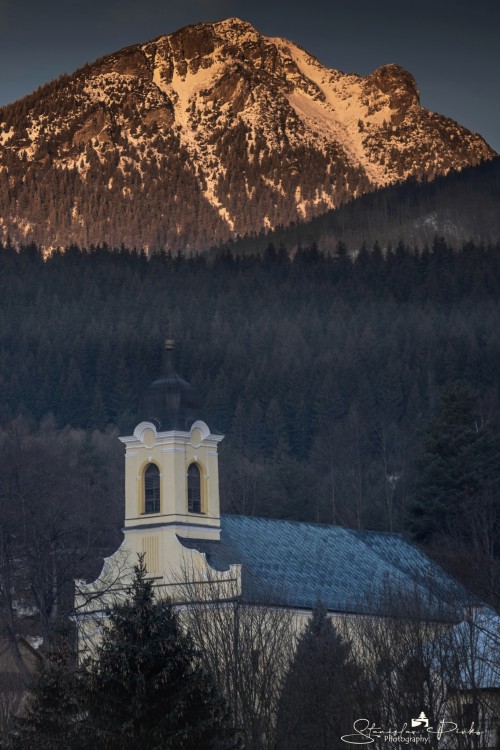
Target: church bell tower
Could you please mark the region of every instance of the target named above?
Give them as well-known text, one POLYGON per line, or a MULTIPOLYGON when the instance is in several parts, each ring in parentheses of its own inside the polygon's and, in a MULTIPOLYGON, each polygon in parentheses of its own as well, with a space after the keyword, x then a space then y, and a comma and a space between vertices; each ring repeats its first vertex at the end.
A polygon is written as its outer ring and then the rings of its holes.
POLYGON ((223 439, 222 435, 212 434, 203 417, 200 399, 194 388, 174 371, 173 362, 174 340, 166 339, 166 372, 146 389, 140 404, 133 434, 119 439, 125 444, 125 544, 129 550, 145 554, 146 564, 150 573, 166 573, 167 560, 172 561, 179 537, 204 540, 220 540, 220 510, 218 472, 218 443, 223 439))

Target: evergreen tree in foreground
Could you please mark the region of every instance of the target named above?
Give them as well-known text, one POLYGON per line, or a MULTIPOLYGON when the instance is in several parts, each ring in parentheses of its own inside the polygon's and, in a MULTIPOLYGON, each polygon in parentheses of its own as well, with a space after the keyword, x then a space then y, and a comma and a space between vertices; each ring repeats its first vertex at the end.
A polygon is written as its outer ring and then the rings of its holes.
POLYGON ((76 674, 69 665, 70 654, 63 648, 58 652, 51 653, 43 664, 39 674, 36 687, 28 706, 26 716, 15 720, 10 738, 2 738, 3 742, 0 746, 6 750, 30 750, 34 747, 38 750, 73 750, 77 747, 85 747, 80 741, 77 718, 79 713, 78 692, 76 674))
MULTIPOLYGON (((475 395, 467 384, 459 382, 443 391, 436 417, 430 423, 424 435, 422 454, 418 462, 413 503, 410 509, 409 529, 417 541, 427 541, 449 533, 455 540, 474 545, 497 529, 500 523, 500 440, 488 423, 483 423, 476 414, 475 395)), ((499 539, 492 538, 484 552, 499 554, 499 539)))
POLYGON ((211 677, 203 667, 190 637, 183 632, 169 601, 155 601, 151 581, 147 579, 144 563, 140 559, 130 591, 130 600, 113 608, 94 658, 88 661, 75 679, 60 677, 64 670, 49 684, 42 678, 34 694, 27 718, 23 721, 14 744, 15 748, 51 747, 72 750, 209 750, 237 746, 229 741, 231 732, 227 729, 227 708, 217 694, 211 677), (61 716, 54 710, 54 705, 61 707, 61 716), (66 735, 60 730, 66 725, 66 735))
POLYGON ((187 750, 201 750, 213 748, 223 732, 226 719, 225 705, 217 695, 211 677, 202 666, 191 639, 181 629, 174 611, 168 602, 154 600, 151 580, 146 579, 145 565, 140 560, 131 589, 131 600, 114 608, 110 615, 96 659, 89 668, 86 698, 91 724, 103 748, 139 748, 187 750))
POLYGON ((341 739, 342 734, 351 732, 353 720, 359 717, 357 705, 357 686, 360 676, 360 670, 352 658, 350 645, 338 635, 323 605, 319 602, 313 611, 312 618, 299 638, 295 655, 283 683, 277 727, 277 750, 334 750, 345 746, 341 739))

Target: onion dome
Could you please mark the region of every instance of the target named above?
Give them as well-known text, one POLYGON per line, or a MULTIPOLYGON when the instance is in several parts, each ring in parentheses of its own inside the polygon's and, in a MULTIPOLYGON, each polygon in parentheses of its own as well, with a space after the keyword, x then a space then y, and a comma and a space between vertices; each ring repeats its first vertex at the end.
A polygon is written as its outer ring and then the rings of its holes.
POLYGON ((148 421, 155 424, 157 430, 161 432, 174 430, 188 431, 193 423, 198 420, 203 420, 201 398, 195 389, 174 371, 172 360, 172 353, 176 343, 171 339, 167 339, 165 345, 167 353, 167 362, 165 375, 151 383, 144 393, 140 402, 136 422, 148 421))

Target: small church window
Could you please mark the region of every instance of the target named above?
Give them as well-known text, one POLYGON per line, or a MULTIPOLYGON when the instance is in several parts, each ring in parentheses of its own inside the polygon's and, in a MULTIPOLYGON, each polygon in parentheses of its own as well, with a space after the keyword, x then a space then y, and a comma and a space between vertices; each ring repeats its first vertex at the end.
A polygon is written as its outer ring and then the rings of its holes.
POLYGON ((158 467, 154 464, 149 464, 145 472, 144 478, 145 486, 145 513, 159 513, 160 509, 160 473, 158 467))
POLYGON ((188 511, 191 513, 201 513, 201 479, 199 467, 193 463, 189 466, 187 475, 188 495, 188 511))

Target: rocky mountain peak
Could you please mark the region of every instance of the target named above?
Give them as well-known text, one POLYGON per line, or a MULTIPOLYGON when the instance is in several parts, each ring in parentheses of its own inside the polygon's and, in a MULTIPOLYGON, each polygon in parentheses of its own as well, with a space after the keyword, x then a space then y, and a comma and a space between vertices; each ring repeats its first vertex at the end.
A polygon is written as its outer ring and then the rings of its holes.
POLYGON ((244 41, 252 40, 261 37, 257 30, 248 22, 236 17, 231 17, 213 24, 214 33, 232 43, 240 44, 244 41))
POLYGON ((368 81, 372 82, 375 88, 389 97, 389 105, 392 109, 407 108, 420 105, 420 94, 417 87, 417 83, 413 75, 397 64, 387 64, 379 67, 368 77, 368 81))

